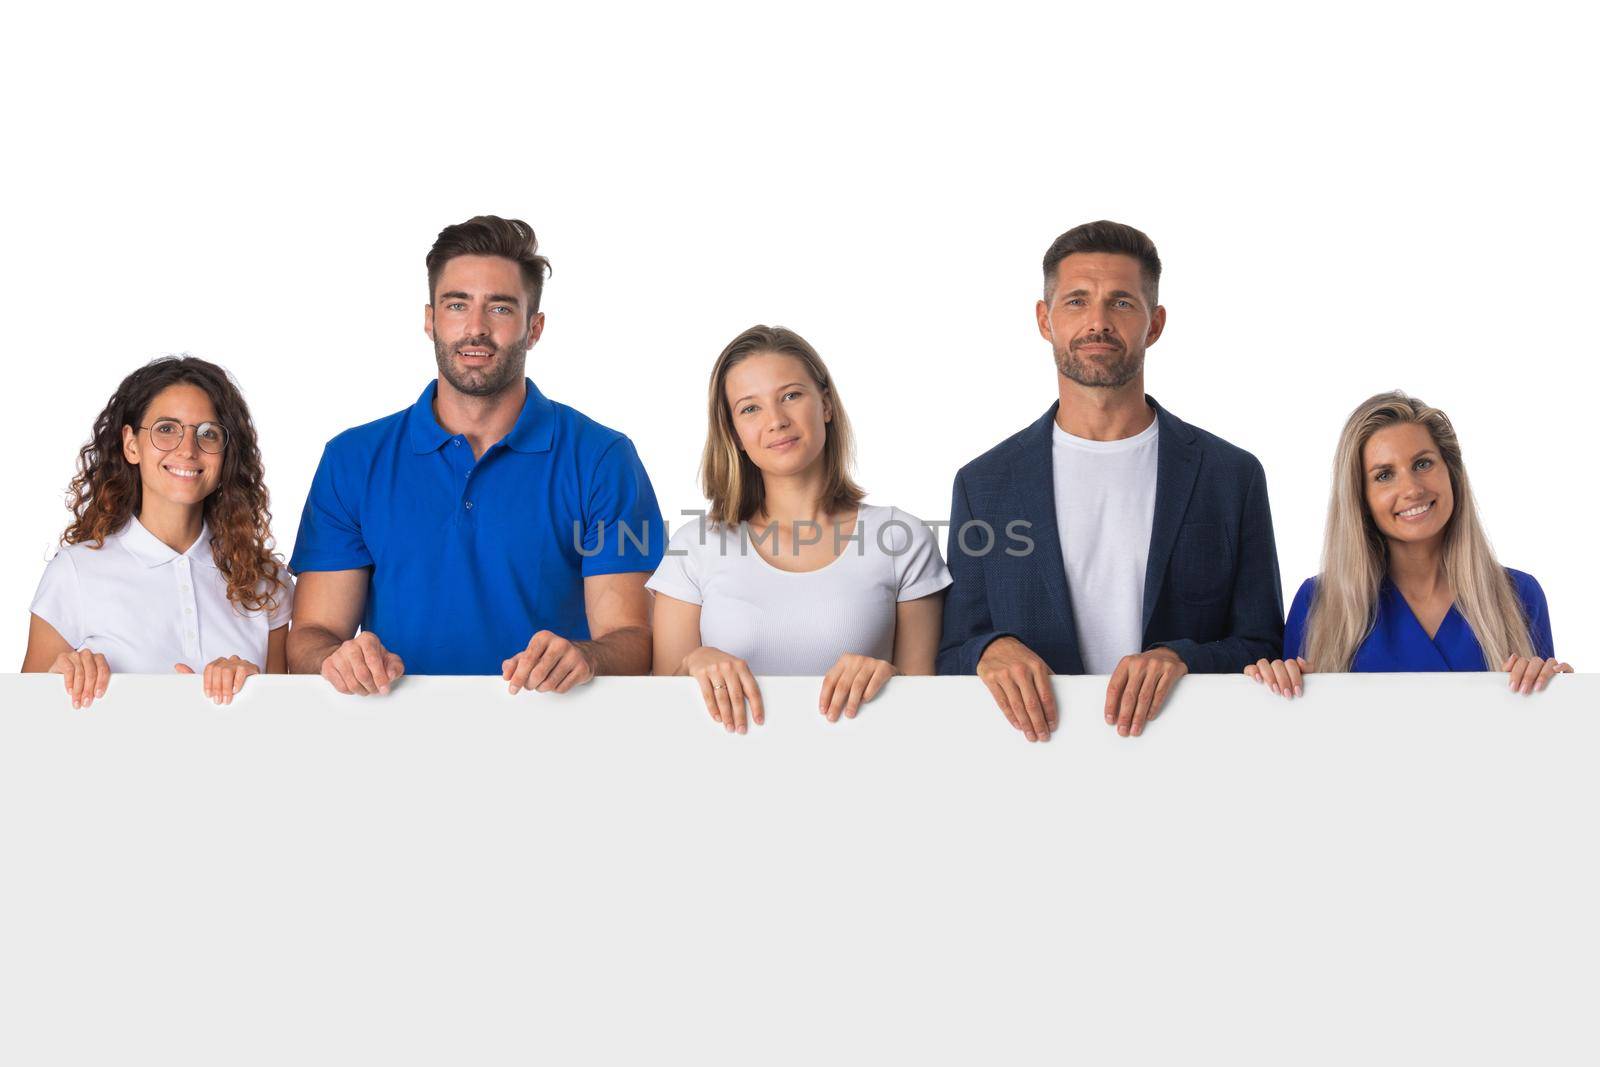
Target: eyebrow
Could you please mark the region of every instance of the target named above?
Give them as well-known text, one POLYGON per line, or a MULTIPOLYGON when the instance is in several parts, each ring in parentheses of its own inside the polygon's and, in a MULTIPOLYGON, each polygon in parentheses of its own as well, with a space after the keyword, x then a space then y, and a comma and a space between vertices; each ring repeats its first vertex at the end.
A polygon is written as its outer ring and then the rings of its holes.
MULTIPOLYGON (((1140 299, 1140 294, 1120 289, 1111 291, 1108 295, 1113 298, 1140 299)), ((1058 299, 1062 299, 1090 295, 1088 289, 1078 288, 1065 293, 1056 294, 1058 299)))
MULTIPOLYGON (((491 294, 485 299, 489 302, 520 304, 521 298, 517 296, 508 294, 491 294)), ((439 294, 440 300, 461 299, 471 299, 471 294, 457 290, 439 294)))
MULTIPOLYGON (((1411 458, 1412 463, 1426 455, 1432 455, 1436 454, 1435 449, 1431 448, 1424 448, 1415 453, 1411 458)), ((1368 472, 1372 473, 1391 468, 1394 464, 1386 463, 1380 463, 1368 468, 1368 472)))
MULTIPOLYGON (((787 389, 793 386, 799 386, 803 388, 805 383, 801 382, 791 382, 778 386, 779 391, 787 389)), ((746 400, 754 398, 754 394, 748 394, 737 399, 733 402, 736 406, 746 400)))

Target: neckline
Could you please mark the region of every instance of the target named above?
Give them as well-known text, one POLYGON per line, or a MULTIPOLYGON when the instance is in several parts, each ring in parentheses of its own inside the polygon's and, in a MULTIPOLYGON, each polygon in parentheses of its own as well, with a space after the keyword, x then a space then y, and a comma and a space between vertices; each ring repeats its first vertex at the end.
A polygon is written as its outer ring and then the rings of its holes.
MULTIPOLYGON (((746 538, 745 531, 751 529, 749 522, 740 522, 739 531, 740 535, 750 546, 750 552, 762 566, 773 572, 787 576, 800 577, 820 574, 836 566, 849 554, 850 546, 848 541, 842 546, 840 552, 823 566, 812 570, 798 571, 786 570, 777 566, 767 559, 755 545, 753 538, 746 538)), ((852 538, 859 533, 864 522, 868 505, 858 505, 854 522, 848 533, 852 538)))

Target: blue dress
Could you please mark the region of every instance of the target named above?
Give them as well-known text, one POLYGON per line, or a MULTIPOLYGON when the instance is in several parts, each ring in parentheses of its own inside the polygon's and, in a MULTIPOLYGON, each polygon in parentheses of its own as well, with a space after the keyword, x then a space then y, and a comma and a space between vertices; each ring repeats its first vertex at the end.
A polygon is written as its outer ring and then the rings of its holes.
MULTIPOLYGON (((1395 585, 1385 576, 1380 587, 1375 623, 1353 658, 1351 672, 1408 672, 1500 670, 1501 664, 1487 665, 1475 634, 1453 603, 1434 636, 1430 638, 1395 585)), ((1541 587, 1531 575, 1506 568, 1524 610, 1535 655, 1541 658, 1553 657, 1553 641, 1547 603, 1541 587)), ((1316 585, 1315 578, 1304 581, 1294 599, 1285 627, 1284 644, 1285 656, 1303 655, 1306 623, 1316 585)))

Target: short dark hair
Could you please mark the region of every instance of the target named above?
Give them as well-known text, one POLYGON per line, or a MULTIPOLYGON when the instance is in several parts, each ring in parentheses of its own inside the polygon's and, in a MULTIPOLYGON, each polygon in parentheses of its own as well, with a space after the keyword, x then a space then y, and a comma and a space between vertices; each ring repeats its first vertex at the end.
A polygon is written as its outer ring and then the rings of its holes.
POLYGON ((1055 287, 1058 266, 1063 259, 1074 253, 1105 253, 1129 256, 1139 261, 1146 296, 1152 307, 1157 304, 1161 262, 1154 243, 1141 231, 1125 224, 1101 220, 1076 226, 1057 237, 1046 252, 1043 261, 1045 300, 1050 300, 1055 287))
POLYGON ((429 286, 429 304, 433 302, 439 276, 450 259, 465 255, 497 256, 512 260, 519 265, 529 300, 529 315, 538 311, 544 281, 551 271, 549 260, 537 253, 538 241, 533 229, 522 220, 483 215, 443 228, 426 257, 429 286))

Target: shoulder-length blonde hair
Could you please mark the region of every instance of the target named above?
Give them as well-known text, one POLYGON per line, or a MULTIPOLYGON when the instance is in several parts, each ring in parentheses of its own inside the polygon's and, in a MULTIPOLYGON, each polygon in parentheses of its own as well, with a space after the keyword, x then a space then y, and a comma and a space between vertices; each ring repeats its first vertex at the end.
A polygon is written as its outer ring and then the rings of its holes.
POLYGON ((1389 563, 1388 543, 1370 515, 1365 492, 1364 446, 1376 432, 1396 424, 1418 424, 1428 431, 1443 460, 1451 482, 1455 506, 1443 532, 1442 567, 1456 605, 1480 643, 1488 669, 1497 670, 1509 654, 1532 655, 1526 617, 1508 574, 1497 562, 1480 521, 1454 428, 1445 413, 1397 390, 1373 396, 1357 407, 1345 424, 1337 446, 1321 571, 1307 623, 1306 656, 1318 671, 1347 671, 1375 622, 1379 591, 1389 563))
POLYGON ((803 363, 831 410, 831 421, 827 424, 823 457, 825 476, 821 505, 830 513, 857 506, 866 494, 853 480, 854 446, 849 420, 825 364, 812 346, 798 334, 783 327, 756 325, 742 332, 722 350, 712 370, 708 393, 708 432, 700 470, 703 491, 709 503, 708 520, 716 525, 735 525, 756 516, 764 505, 764 484, 761 471, 740 447, 725 391, 726 377, 732 368, 752 356, 768 353, 792 356, 803 363))

